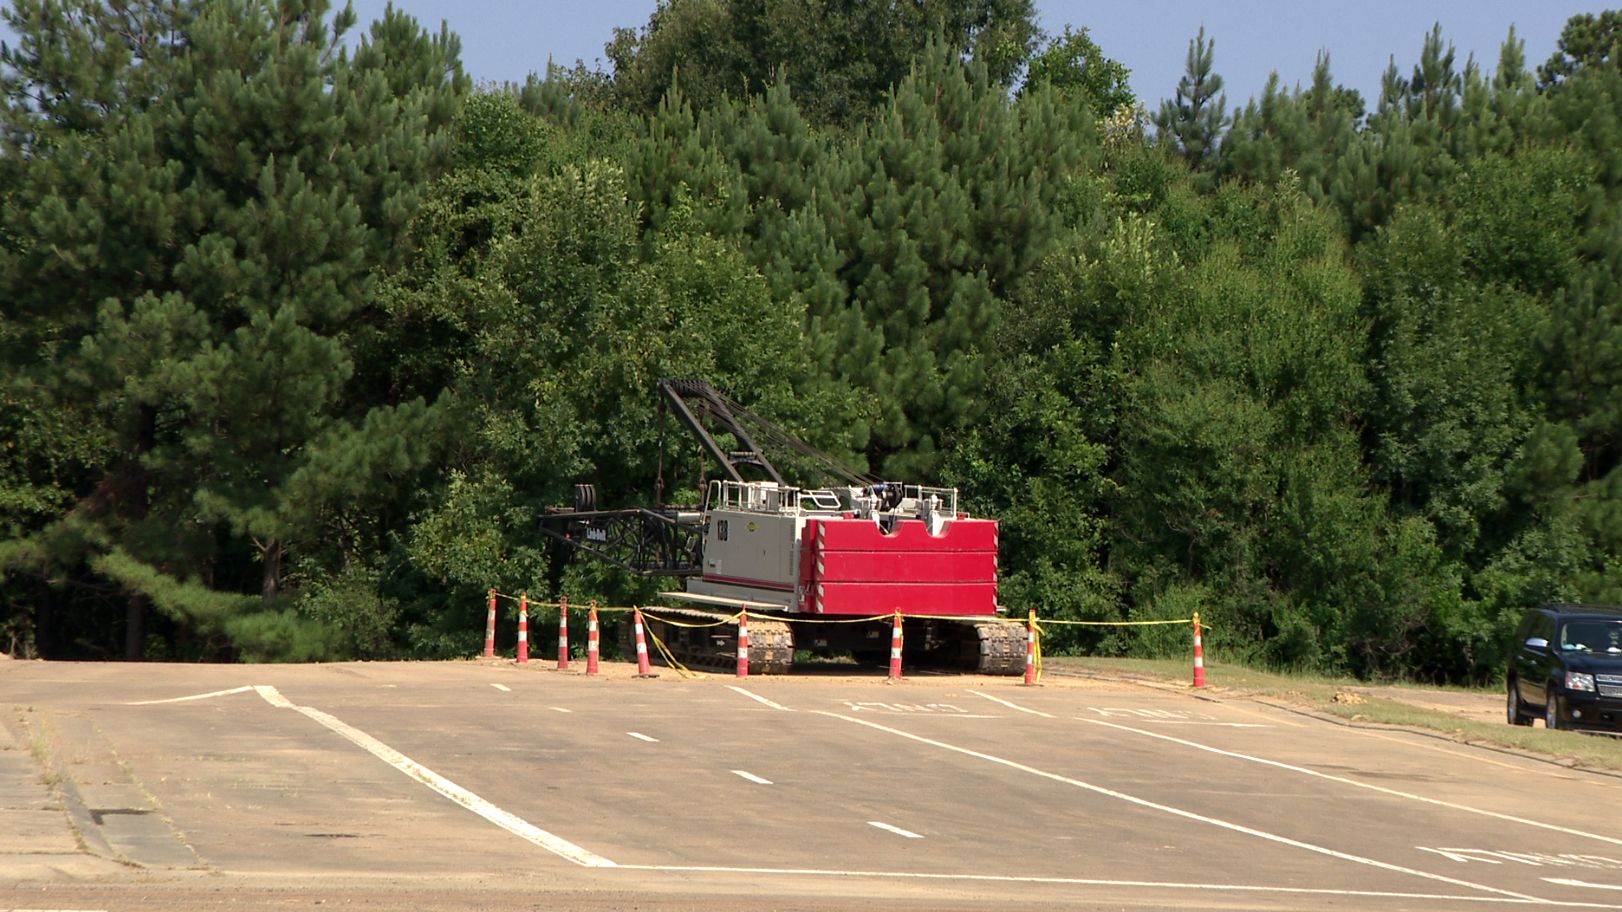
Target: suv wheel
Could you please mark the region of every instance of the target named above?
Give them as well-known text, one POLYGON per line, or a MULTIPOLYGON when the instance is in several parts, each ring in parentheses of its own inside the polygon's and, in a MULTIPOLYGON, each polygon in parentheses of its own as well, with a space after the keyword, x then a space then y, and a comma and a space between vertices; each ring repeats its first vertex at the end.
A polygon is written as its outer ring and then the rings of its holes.
POLYGON ((1520 701, 1517 682, 1512 678, 1508 681, 1507 690, 1506 713, 1508 723, 1517 726, 1528 726, 1532 725, 1532 719, 1525 712, 1520 701))
POLYGON ((1555 730, 1560 728, 1557 702, 1558 698, 1555 694, 1553 685, 1551 683, 1546 698, 1545 711, 1544 715, 1546 729, 1555 730))

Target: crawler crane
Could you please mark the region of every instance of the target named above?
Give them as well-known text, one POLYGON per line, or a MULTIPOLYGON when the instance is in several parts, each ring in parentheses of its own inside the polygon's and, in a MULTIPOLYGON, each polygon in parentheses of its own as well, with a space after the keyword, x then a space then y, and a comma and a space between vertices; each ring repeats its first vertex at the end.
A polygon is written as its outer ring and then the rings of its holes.
MULTIPOLYGON (((995 674, 1017 674, 1025 668, 1025 630, 997 616, 998 522, 960 512, 956 489, 898 484, 853 472, 698 380, 661 380, 658 384, 661 433, 667 414, 673 414, 727 476, 705 483, 702 505, 662 505, 662 463, 655 506, 598 510, 594 486, 576 485, 574 505, 549 509, 542 531, 581 551, 640 575, 680 577, 684 589, 663 594, 693 607, 658 609, 659 617, 704 623, 749 610, 750 674, 786 673, 798 649, 815 654, 849 653, 862 662, 889 656, 894 614, 903 616, 904 651, 911 663, 995 674), (813 461, 840 484, 813 488, 790 486, 756 440, 790 449, 813 461), (723 447, 718 435, 729 435, 735 448, 723 447), (828 623, 878 617, 865 623, 828 623)), ((729 668, 736 662, 736 625, 680 626, 649 618, 649 626, 683 664, 729 668)))

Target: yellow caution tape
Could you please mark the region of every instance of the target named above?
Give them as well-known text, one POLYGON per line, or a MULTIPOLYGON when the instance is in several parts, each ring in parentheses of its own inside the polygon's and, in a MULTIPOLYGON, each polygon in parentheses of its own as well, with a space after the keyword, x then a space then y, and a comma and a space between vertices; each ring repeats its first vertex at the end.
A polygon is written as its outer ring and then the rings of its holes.
MULTIPOLYGON (((1007 624, 1026 624, 1017 618, 979 615, 936 615, 905 613, 898 610, 887 614, 857 617, 809 617, 796 615, 791 618, 797 624, 815 623, 832 624, 870 623, 892 619, 899 614, 905 619, 995 621, 1007 624)), ((1179 619, 1122 621, 1098 621, 1047 619, 1038 621, 1038 663, 1040 660, 1040 641, 1043 625, 1092 626, 1157 626, 1194 624, 1194 618, 1179 619)), ((677 621, 655 615, 643 608, 643 614, 672 626, 696 629, 737 623, 743 611, 706 623, 677 621)), ((561 602, 529 601, 530 609, 555 609, 564 606, 561 602)), ((599 612, 634 612, 636 607, 595 606, 599 612)), ((497 598, 517 602, 522 597, 491 590, 497 598)), ((756 612, 763 618, 784 620, 783 616, 756 612)), ((1202 633, 1213 629, 1211 624, 1199 622, 1202 633)))
POLYGON ((741 617, 742 612, 707 623, 674 621, 654 614, 646 609, 642 609, 643 616, 654 619, 671 626, 690 629, 700 629, 721 626, 728 624, 736 624, 741 617))
MULTIPOLYGON (((825 617, 815 618, 795 616, 793 620, 797 623, 823 623, 827 624, 850 623, 863 623, 888 620, 894 617, 893 613, 866 617, 844 618, 829 618, 825 617)), ((765 616, 776 618, 775 614, 765 616)), ((917 617, 910 614, 908 617, 917 617)))
MULTIPOLYGON (((1137 626, 1160 625, 1188 625, 1192 623, 1192 618, 1187 619, 1139 621, 1087 621, 1048 619, 1043 623, 1051 624, 1084 626, 1137 626)), ((1202 628, 1210 626, 1202 624, 1202 628)))
MULTIPOLYGON (((670 649, 653 633, 652 629, 644 625, 644 632, 647 638, 652 641, 668 665, 684 679, 692 679, 705 676, 700 673, 693 672, 677 660, 670 649)), ((644 611, 644 617, 648 616, 644 611)))

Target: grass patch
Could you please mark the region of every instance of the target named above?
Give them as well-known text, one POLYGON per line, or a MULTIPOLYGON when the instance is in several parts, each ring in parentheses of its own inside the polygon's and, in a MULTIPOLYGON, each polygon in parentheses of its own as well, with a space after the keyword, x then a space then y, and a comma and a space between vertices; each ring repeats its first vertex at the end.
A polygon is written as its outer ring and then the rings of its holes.
POLYGON ((19 721, 24 727, 28 735, 28 750, 42 770, 41 782, 55 793, 60 785, 60 777, 51 747, 51 740, 46 721, 41 720, 36 724, 32 724, 24 717, 19 716, 19 721))
MULTIPOLYGON (((1597 769, 1622 771, 1622 739, 1607 736, 1511 726, 1501 721, 1488 721, 1395 698, 1367 694, 1372 687, 1387 687, 1351 679, 1308 674, 1292 675, 1229 664, 1215 665, 1207 657, 1207 673, 1212 693, 1265 697, 1351 722, 1404 726, 1437 732, 1464 743, 1510 748, 1565 763, 1597 769)), ((1045 657, 1045 671, 1095 673, 1189 686, 1193 673, 1188 660, 1081 657, 1045 657)), ((1416 701, 1436 692, 1475 695, 1503 704, 1502 688, 1426 688, 1415 685, 1389 685, 1398 691, 1411 690, 1416 701)))

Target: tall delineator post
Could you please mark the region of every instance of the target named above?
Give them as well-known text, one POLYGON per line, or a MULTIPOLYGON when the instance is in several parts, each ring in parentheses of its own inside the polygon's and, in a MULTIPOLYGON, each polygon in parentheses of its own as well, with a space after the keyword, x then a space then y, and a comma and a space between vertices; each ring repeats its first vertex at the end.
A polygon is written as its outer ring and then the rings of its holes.
POLYGON ((568 622, 568 604, 566 595, 560 595, 558 638, 558 649, 557 670, 567 670, 569 657, 568 622))
POLYGON ((1193 686, 1197 689, 1206 687, 1202 639, 1202 633, 1200 619, 1197 611, 1192 616, 1193 634, 1193 686))
POLYGON ((1027 625, 1027 660, 1023 682, 1024 686, 1035 686, 1037 678, 1036 671, 1037 626, 1036 611, 1030 608, 1027 625))
POLYGON ((596 602, 593 600, 590 604, 588 616, 587 672, 587 676, 595 676, 599 674, 599 625, 596 602))
POLYGON ((747 677, 749 673, 749 640, 747 614, 747 607, 741 609, 738 620, 738 629, 736 655, 736 677, 743 678, 747 677))
POLYGON ((487 658, 493 658, 495 653, 495 639, 497 608, 497 591, 492 587, 488 593, 488 605, 486 635, 483 655, 487 658))
POLYGON ((895 610, 893 617, 892 640, 889 673, 889 679, 898 681, 902 676, 902 660, 903 626, 902 616, 899 610, 895 610))
POLYGON ((528 609, 527 590, 520 595, 518 643, 517 648, 517 664, 526 664, 529 659, 528 628, 528 609))

